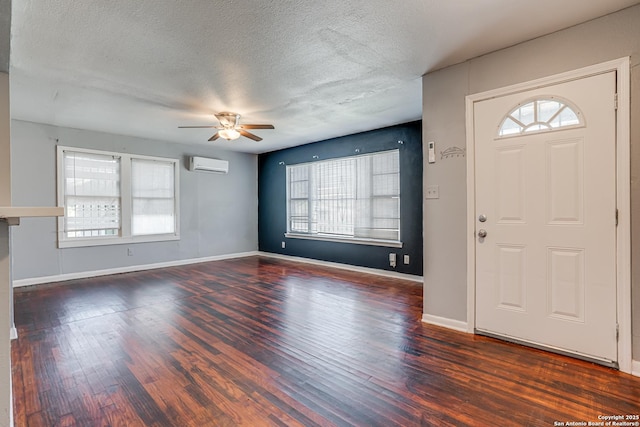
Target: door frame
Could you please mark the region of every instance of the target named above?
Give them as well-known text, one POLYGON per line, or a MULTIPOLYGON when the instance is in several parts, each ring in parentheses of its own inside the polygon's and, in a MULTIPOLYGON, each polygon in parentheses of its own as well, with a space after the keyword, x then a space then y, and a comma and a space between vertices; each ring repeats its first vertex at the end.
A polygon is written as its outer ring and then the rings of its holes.
POLYGON ((632 373, 631 286, 631 257, 630 154, 630 57, 617 59, 567 72, 466 96, 466 142, 467 152, 466 161, 467 185, 467 332, 475 334, 475 294, 476 276, 475 229, 476 225, 475 214, 475 144, 474 113, 475 103, 489 99, 562 83, 612 71, 617 71, 617 82, 616 147, 616 200, 618 212, 618 225, 616 229, 616 280, 617 319, 619 331, 618 349, 618 364, 621 372, 632 373))

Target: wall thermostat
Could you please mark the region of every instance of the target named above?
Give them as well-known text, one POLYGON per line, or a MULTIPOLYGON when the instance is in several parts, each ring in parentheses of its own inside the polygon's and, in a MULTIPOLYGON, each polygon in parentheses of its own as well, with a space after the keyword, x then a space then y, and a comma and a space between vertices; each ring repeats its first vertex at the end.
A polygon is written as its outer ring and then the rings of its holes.
POLYGON ((436 158, 435 157, 435 143, 434 141, 430 141, 429 143, 428 141, 428 163, 435 163, 436 158))

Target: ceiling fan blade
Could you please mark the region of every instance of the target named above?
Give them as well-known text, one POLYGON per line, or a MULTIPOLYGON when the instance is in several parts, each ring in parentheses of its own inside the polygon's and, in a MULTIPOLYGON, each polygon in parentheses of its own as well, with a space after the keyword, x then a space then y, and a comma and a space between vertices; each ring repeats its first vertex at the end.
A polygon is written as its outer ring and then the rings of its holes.
POLYGON ((238 132, 242 135, 255 141, 261 141, 262 139, 262 138, 256 135, 246 131, 243 129, 238 129, 238 132))
POLYGON ((212 136, 212 137, 207 140, 209 141, 213 141, 217 140, 220 136, 218 132, 217 133, 212 136))
POLYGON ((220 129, 220 126, 178 126, 179 129, 184 129, 189 128, 193 129, 197 128, 208 129, 220 129))
POLYGON ((274 126, 269 124, 243 124, 239 126, 239 128, 244 129, 274 129, 274 126))

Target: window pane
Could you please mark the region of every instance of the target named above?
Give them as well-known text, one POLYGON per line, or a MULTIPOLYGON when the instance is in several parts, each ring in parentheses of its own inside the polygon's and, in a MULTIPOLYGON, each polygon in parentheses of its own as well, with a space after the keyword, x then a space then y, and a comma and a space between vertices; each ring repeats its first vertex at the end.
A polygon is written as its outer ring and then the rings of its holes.
POLYGON ((538 120, 545 123, 549 121, 560 109, 564 105, 559 102, 554 100, 537 100, 538 110, 538 120))
POLYGON ((309 201, 307 200, 291 200, 289 206, 289 222, 291 231, 300 232, 308 232, 308 225, 309 211, 308 207, 309 201))
POLYGON ((353 236, 353 223, 354 199, 344 199, 336 198, 334 199, 318 200, 314 205, 315 230, 318 233, 353 236))
POLYGON ((572 109, 568 108, 564 108, 557 118, 551 124, 551 126, 556 127, 571 126, 576 125, 580 123, 580 121, 576 114, 572 109))
POLYGON ((291 217, 308 217, 308 200, 292 200, 290 204, 290 213, 291 217))
POLYGON ((66 209, 66 214, 64 220, 64 233, 67 238, 98 237, 119 235, 120 228, 120 159, 114 156, 65 151, 63 156, 64 170, 64 202, 66 209))
POLYGON ((306 217, 304 218, 298 218, 292 217, 290 221, 290 232, 308 233, 309 231, 309 225, 306 217))
POLYGON ((396 198, 374 198, 372 206, 372 238, 386 238, 395 240, 399 240, 399 200, 396 198), (388 237, 378 237, 384 235, 388 237))
POLYGON ((302 181, 309 181, 309 165, 303 165, 293 166, 289 168, 290 178, 291 182, 302 181))
POLYGON ((308 198, 308 189, 309 185, 308 181, 299 181, 295 182, 291 182, 290 189, 290 196, 292 199, 301 198, 308 198))
POLYGON ((312 194, 312 220, 314 224, 313 230, 318 233, 353 236, 354 204, 356 188, 355 173, 355 160, 348 158, 315 163, 311 165, 311 179, 313 183, 312 194))
POLYGON ((373 195, 379 196, 384 195, 393 196, 399 194, 399 177, 397 173, 393 174, 374 175, 372 178, 373 191, 373 195))
POLYGON ((374 198, 372 206, 374 218, 399 218, 399 204, 397 198, 374 198))
POLYGON ((392 173, 397 174, 399 171, 399 153, 398 149, 393 151, 387 152, 371 156, 372 164, 373 174, 385 174, 392 173))
POLYGON ((499 134, 502 136, 509 135, 518 134, 522 132, 522 127, 510 118, 506 118, 504 121, 499 134))
POLYGON ((153 160, 137 159, 132 159, 131 163, 132 195, 132 235, 166 234, 175 232, 175 190, 174 163, 153 160))
POLYGON ((520 122, 526 125, 530 123, 534 122, 534 103, 530 102, 522 106, 510 114, 510 115, 520 122))
POLYGON ((293 232, 304 233, 309 233, 309 165, 287 166, 288 193, 288 230, 293 232))

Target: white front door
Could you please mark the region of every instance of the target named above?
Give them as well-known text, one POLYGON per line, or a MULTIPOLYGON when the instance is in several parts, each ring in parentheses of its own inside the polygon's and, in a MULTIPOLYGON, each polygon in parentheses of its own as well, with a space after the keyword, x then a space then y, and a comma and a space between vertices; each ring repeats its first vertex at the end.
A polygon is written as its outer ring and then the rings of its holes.
MULTIPOLYGON (((615 113, 616 72, 607 73, 478 102, 474 105, 476 250, 475 326, 477 330, 608 362, 617 362, 616 253, 616 121, 615 113), (545 131, 544 123, 531 126, 528 132, 499 136, 501 121, 519 105, 526 105, 535 98, 559 101, 577 111, 582 124, 545 131)), ((526 107, 511 125, 514 129, 530 120, 526 107)), ((532 117, 540 123, 551 118, 542 108, 532 117)))

